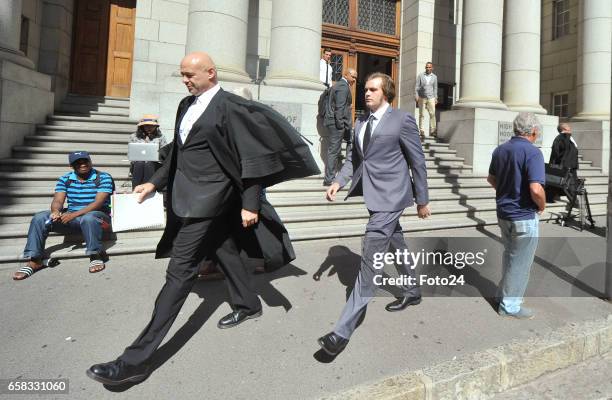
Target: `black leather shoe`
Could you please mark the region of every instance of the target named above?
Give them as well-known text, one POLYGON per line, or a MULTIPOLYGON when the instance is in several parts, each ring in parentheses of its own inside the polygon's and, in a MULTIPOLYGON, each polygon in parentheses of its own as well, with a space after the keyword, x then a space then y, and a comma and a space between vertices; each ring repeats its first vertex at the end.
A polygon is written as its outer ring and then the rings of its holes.
POLYGON ((417 296, 405 296, 398 299, 388 304, 385 308, 387 311, 392 312, 404 310, 406 308, 411 305, 417 305, 421 303, 422 298, 421 296, 415 297, 417 296))
POLYGON ((106 363, 96 364, 90 367, 86 372, 87 376, 92 379, 107 385, 114 386, 130 383, 137 383, 142 381, 147 378, 150 372, 148 365, 132 366, 120 360, 117 360, 106 363))
POLYGON ((349 341, 349 340, 342 337, 338 335, 333 332, 331 332, 318 339, 318 342, 322 349, 328 354, 332 356, 335 356, 344 350, 349 341))
POLYGON ((258 310, 249 313, 249 312, 242 310, 235 311, 227 315, 219 320, 218 324, 218 328, 223 329, 230 328, 236 326, 240 324, 248 319, 256 318, 262 315, 262 309, 258 310))

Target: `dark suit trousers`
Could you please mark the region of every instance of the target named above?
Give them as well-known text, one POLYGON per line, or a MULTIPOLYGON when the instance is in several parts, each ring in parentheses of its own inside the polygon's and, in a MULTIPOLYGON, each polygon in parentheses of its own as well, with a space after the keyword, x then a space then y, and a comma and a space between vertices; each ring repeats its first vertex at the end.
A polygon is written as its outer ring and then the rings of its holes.
POLYGON ((250 275, 247 271, 231 231, 230 225, 240 229, 238 220, 240 217, 239 208, 231 207, 230 212, 213 219, 185 218, 175 239, 170 262, 167 269, 166 282, 157 297, 151 320, 137 339, 124 352, 119 358, 130 365, 138 365, 148 360, 159 346, 178 314, 197 278, 199 261, 206 257, 216 258, 218 263, 226 277, 232 308, 253 311, 261 309, 261 304, 250 283, 250 275))
POLYGON ((328 183, 332 182, 337 172, 341 168, 339 157, 340 157, 342 141, 343 140, 344 130, 340 130, 333 126, 326 125, 328 136, 323 137, 324 142, 322 143, 322 147, 327 149, 327 159, 325 165, 325 173, 324 182, 328 183))
MULTIPOLYGON (((373 265, 374 253, 386 253, 392 248, 403 251, 408 248, 404 238, 399 220, 403 210, 392 212, 370 212, 370 218, 367 225, 362 247, 362 254, 360 270, 353 289, 334 329, 335 333, 344 338, 349 339, 355 329, 360 318, 364 313, 369 302, 375 294, 377 287, 374 282, 374 277, 382 273, 382 269, 375 269, 373 265)), ((416 279, 414 270, 405 264, 396 264, 396 268, 399 274, 409 276, 416 279)), ((405 296, 420 296, 420 288, 416 285, 402 287, 405 296)))

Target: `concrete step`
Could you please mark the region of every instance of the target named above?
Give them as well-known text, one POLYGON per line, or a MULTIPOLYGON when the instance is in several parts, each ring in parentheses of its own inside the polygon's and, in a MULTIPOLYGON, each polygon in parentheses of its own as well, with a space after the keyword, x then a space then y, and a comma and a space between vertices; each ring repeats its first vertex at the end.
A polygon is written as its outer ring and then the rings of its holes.
MULTIPOLYGON (((414 214, 407 214, 400 219, 405 232, 414 232, 478 226, 497 224, 497 220, 494 209, 489 211, 479 211, 477 215, 470 216, 460 215, 452 218, 447 215, 433 215, 426 220, 418 220, 414 214)), ((283 217, 293 241, 333 238, 353 237, 363 235, 365 225, 364 221, 353 223, 349 216, 348 222, 344 224, 337 224, 339 215, 332 216, 330 222, 316 226, 308 226, 298 227, 298 220, 291 221, 289 217, 283 217)), ((151 236, 132 235, 139 232, 131 232, 127 234, 119 233, 115 241, 106 241, 105 245, 110 256, 116 256, 140 253, 154 253, 158 238, 161 236, 161 230, 145 232, 151 236)), ((73 242, 64 243, 64 239, 59 236, 50 236, 50 240, 58 240, 51 252, 51 256, 58 258, 86 258, 84 248, 80 246, 75 246, 73 242)), ((24 245, 20 243, 0 247, 0 263, 14 262, 18 261, 24 245)), ((606 204, 593 204, 592 211, 594 216, 606 215, 606 204)), ((557 218, 554 214, 546 213, 540 218, 542 222, 557 218)))
POLYGON ((56 125, 42 124, 36 126, 37 135, 46 136, 62 136, 72 138, 76 136, 79 137, 95 138, 108 136, 112 138, 121 137, 116 135, 126 135, 128 136, 136 130, 136 126, 121 125, 106 127, 97 125, 91 126, 74 126, 56 125))
MULTIPOLYGON (((12 172, 38 174, 51 174, 55 175, 55 179, 71 171, 67 161, 61 162, 51 162, 36 160, 22 160, 23 162, 13 164, 7 163, 3 163, 3 160, 0 160, 0 172, 12 172)), ((94 166, 98 169, 108 173, 114 176, 124 176, 128 174, 129 170, 129 162, 106 162, 102 163, 96 162, 94 166)))
POLYGON ((75 137, 65 136, 32 135, 34 136, 26 136, 24 139, 24 146, 39 147, 66 147, 68 143, 72 147, 83 146, 81 147, 98 146, 115 146, 115 148, 123 147, 127 146, 129 136, 125 134, 125 137, 107 137, 107 135, 98 136, 94 135, 83 136, 77 139, 75 137))
POLYGON ((127 117, 105 116, 100 115, 95 117, 69 116, 54 115, 47 118, 47 125, 64 126, 80 126, 101 128, 126 127, 132 127, 135 131, 137 122, 138 121, 130 119, 127 117))
POLYGON ((105 105, 112 106, 129 107, 130 102, 129 98, 116 97, 110 96, 91 96, 72 94, 68 94, 62 103, 62 105, 74 104, 79 105, 105 105))
POLYGON ((129 116, 129 105, 118 105, 96 104, 78 104, 64 103, 55 112, 56 115, 80 115, 84 116, 91 115, 104 114, 108 115, 129 116))
MULTIPOLYGON (((76 148, 80 149, 79 145, 65 144, 63 147, 59 146, 44 147, 40 146, 17 146, 13 147, 13 153, 15 157, 23 159, 27 158, 32 159, 45 159, 49 160, 66 158, 67 154, 76 148)), ((109 145, 97 144, 92 144, 86 145, 86 149, 92 157, 95 156, 108 156, 105 158, 112 159, 116 157, 109 157, 112 156, 126 156, 127 152, 127 142, 122 145, 113 144, 109 145)))
POLYGON ((129 101, 127 102, 122 102, 122 104, 116 104, 77 102, 63 102, 60 106, 55 112, 82 112, 86 113, 90 111, 120 111, 129 110, 129 101))

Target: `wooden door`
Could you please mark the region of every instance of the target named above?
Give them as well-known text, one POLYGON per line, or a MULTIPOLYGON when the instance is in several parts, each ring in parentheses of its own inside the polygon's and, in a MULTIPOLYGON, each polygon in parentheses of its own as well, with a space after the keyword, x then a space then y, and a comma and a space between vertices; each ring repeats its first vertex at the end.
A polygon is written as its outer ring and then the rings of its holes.
POLYGON ((74 42, 74 48, 72 60, 71 92, 80 94, 101 96, 105 94, 106 74, 106 61, 108 50, 108 25, 110 0, 76 0, 76 20, 74 42))
POLYGON ((132 73, 133 53, 135 21, 136 0, 111 0, 110 11, 106 79, 106 96, 129 97, 130 91, 132 73))

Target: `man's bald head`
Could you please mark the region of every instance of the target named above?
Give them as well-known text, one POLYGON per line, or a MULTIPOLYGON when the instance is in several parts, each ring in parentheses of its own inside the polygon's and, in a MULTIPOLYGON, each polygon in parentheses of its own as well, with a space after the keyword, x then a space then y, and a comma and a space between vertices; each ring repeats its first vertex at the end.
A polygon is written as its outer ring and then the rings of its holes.
POLYGON ((354 84, 357 78, 357 71, 353 68, 348 67, 344 75, 344 77, 350 85, 354 84))
POLYGON ((217 84, 217 74, 216 67, 211 57, 205 52, 193 52, 188 54, 181 60, 180 69, 183 83, 184 83, 191 94, 198 96, 217 84))
POLYGON ((560 133, 564 133, 571 134, 571 126, 567 123, 560 123, 557 128, 558 132, 560 133))

